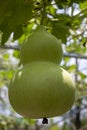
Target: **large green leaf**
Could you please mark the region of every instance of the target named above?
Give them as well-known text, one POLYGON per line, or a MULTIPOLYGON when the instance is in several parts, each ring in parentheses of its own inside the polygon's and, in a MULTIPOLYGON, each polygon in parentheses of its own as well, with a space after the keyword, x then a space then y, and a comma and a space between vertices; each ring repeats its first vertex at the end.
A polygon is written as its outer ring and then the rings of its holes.
POLYGON ((33 5, 32 1, 17 0, 13 1, 11 0, 7 0, 9 1, 0 1, 0 30, 1 30, 3 34, 2 36, 2 40, 1 44, 3 45, 8 39, 11 33, 14 32, 14 39, 18 39, 22 34, 23 33, 22 28, 23 24, 26 24, 28 20, 30 20, 32 17, 32 3, 33 5))
POLYGON ((69 29, 64 23, 58 22, 53 22, 52 25, 52 34, 54 35, 59 39, 61 39, 64 44, 66 44, 68 35, 69 35, 69 29))

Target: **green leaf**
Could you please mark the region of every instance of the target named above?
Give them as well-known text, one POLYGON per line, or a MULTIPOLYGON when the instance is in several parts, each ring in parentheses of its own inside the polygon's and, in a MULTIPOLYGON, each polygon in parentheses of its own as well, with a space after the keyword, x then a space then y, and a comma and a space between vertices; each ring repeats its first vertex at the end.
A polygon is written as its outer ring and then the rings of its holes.
POLYGON ((76 65, 73 64, 69 66, 68 69, 69 72, 72 72, 76 70, 76 65))
POLYGON ((10 36, 11 32, 10 31, 6 32, 4 30, 2 37, 1 45, 4 45, 6 43, 10 36))
POLYGON ((55 15, 57 10, 58 9, 56 9, 52 6, 48 6, 47 8, 47 12, 52 15, 55 15))
POLYGON ((72 53, 70 52, 75 52, 76 49, 74 43, 68 46, 66 46, 66 51, 72 53))
POLYGON ((22 26, 20 25, 18 26, 16 26, 14 31, 14 35, 13 39, 15 40, 19 38, 20 38, 23 33, 22 26))
POLYGON ((82 72, 78 71, 80 72, 77 72, 77 76, 78 75, 82 78, 80 79, 85 79, 87 76, 87 75, 86 75, 82 72))
POLYGON ((4 60, 8 60, 9 56, 10 55, 6 53, 6 54, 3 55, 4 60))
POLYGON ((80 3, 80 8, 83 9, 87 7, 87 1, 83 1, 85 2, 80 3))
POLYGON ((4 45, 7 40, 9 39, 11 32, 11 31, 8 25, 7 21, 4 21, 0 26, 0 28, 3 34, 2 33, 1 41, 1 45, 4 45))
POLYGON ((30 20, 32 17, 32 8, 33 2, 31 1, 21 0, 11 1, 13 0, 9 0, 7 1, 3 1, 5 2, 1 1, 0 4, 0 29, 2 32, 3 33, 2 38, 1 45, 4 45, 6 41, 7 41, 10 36, 11 33, 14 32, 14 40, 18 39, 23 33, 22 28, 23 24, 27 23, 25 24, 27 24, 28 20, 30 20))
POLYGON ((64 44, 66 44, 68 35, 69 35, 69 29, 64 23, 58 22, 53 22, 52 25, 52 34, 54 35, 59 39, 61 39, 64 44))
POLYGON ((10 79, 13 77, 14 71, 10 70, 7 72, 7 78, 10 79))
POLYGON ((13 52, 13 56, 19 59, 19 51, 14 50, 16 51, 13 52))

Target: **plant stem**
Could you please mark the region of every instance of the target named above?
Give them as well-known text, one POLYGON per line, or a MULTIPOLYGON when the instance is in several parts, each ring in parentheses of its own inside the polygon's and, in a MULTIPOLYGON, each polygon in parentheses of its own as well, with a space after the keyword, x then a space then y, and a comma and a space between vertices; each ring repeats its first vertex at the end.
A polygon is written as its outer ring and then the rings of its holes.
POLYGON ((41 15, 42 15, 41 19, 41 23, 39 24, 44 25, 44 20, 46 13, 46 2, 47 1, 43 0, 43 6, 41 15))
POLYGON ((74 8, 73 4, 72 7, 71 16, 73 16, 74 8))

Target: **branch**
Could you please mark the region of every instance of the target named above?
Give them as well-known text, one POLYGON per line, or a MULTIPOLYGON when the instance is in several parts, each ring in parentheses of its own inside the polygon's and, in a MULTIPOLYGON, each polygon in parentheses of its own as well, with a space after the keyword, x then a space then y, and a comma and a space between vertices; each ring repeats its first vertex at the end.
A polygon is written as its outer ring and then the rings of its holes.
POLYGON ((82 55, 73 53, 64 53, 64 57, 69 57, 82 59, 87 59, 87 56, 82 55))
MULTIPOLYGON (((64 53, 63 56, 66 57, 76 58, 81 59, 87 59, 87 56, 81 55, 82 54, 70 53, 64 53)), ((10 49, 19 51, 20 50, 20 46, 16 46, 8 45, 3 45, 5 46, 0 46, 1 49, 10 49)))
POLYGON ((16 46, 6 45, 2 45, 4 46, 0 46, 1 49, 7 49, 18 50, 19 51, 20 50, 20 46, 16 46))

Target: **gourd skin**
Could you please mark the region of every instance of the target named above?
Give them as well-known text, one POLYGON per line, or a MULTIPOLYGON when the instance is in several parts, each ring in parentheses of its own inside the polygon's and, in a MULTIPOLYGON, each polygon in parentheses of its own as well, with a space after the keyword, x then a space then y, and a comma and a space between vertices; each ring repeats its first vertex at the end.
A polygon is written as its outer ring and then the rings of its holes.
POLYGON ((61 64, 60 63, 62 59, 63 53, 61 44, 60 40, 57 39, 57 38, 46 31, 43 26, 39 26, 41 27, 38 27, 34 33, 25 40, 21 48, 20 55, 20 56, 21 61, 23 64, 24 65, 31 62, 36 61, 48 61, 53 62, 57 64, 61 64))
POLYGON ((21 115, 25 117, 33 118, 36 119, 46 117, 54 117, 63 114, 69 110, 72 106, 74 102, 75 98, 75 87, 73 81, 68 72, 63 69, 55 64, 50 62, 33 62, 26 65, 15 74, 10 83, 8 94, 9 92, 9 97, 10 103, 15 111, 21 115))

